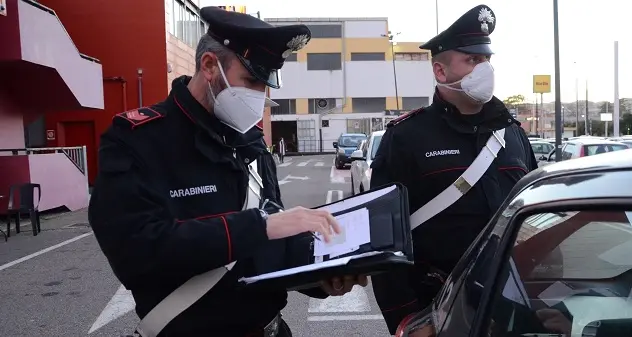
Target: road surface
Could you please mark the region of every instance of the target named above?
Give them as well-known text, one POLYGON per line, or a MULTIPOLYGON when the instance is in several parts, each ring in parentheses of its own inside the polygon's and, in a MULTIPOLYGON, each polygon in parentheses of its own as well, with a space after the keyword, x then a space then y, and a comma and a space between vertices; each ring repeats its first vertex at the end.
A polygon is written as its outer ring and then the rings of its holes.
MULTIPOLYGON (((34 238, 25 226, 21 234, 11 237, 7 243, 0 241, 0 336, 38 336, 43 337, 94 336, 109 337, 131 334, 138 320, 133 310, 135 302, 114 276, 87 223, 87 214, 84 210, 43 220, 41 234, 34 238)), ((297 293, 290 293, 288 307, 282 312, 296 336, 317 337, 346 336, 357 336, 368 337, 389 335, 378 309, 370 287, 365 288, 357 287, 344 297, 316 300, 297 293)), ((300 205, 313 207, 347 196, 350 190, 349 170, 338 170, 333 167, 333 155, 289 157, 277 168, 284 204, 288 207, 300 205)))

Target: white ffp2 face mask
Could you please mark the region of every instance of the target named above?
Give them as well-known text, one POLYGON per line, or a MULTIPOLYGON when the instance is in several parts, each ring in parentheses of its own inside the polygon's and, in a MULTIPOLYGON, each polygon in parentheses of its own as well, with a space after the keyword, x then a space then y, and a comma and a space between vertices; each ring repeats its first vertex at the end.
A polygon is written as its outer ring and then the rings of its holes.
POLYGON ((465 76, 461 80, 450 83, 437 83, 437 85, 453 90, 463 92, 472 99, 480 103, 487 103, 492 99, 494 90, 495 80, 494 69, 489 61, 477 64, 472 71, 472 72, 465 76), (451 86, 458 84, 459 82, 461 84, 461 88, 456 88, 451 86))
POLYGON ((243 134, 249 130, 262 119, 267 93, 243 87, 231 87, 227 80, 221 64, 218 63, 219 69, 227 88, 220 91, 216 97, 212 90, 210 82, 208 83, 210 93, 214 100, 214 114, 224 124, 243 134))

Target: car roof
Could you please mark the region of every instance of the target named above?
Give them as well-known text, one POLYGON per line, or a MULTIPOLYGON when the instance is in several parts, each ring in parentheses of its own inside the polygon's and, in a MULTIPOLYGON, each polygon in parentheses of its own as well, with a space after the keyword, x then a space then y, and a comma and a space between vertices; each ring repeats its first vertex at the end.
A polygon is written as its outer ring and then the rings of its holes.
POLYGON ((375 131, 371 133, 371 137, 378 136, 380 136, 384 134, 385 132, 385 130, 381 130, 379 131, 375 131))
POLYGON ((624 145, 622 143, 606 139, 598 138, 593 138, 587 137, 585 138, 569 140, 568 142, 571 143, 575 143, 585 145, 597 145, 601 144, 606 145, 608 144, 613 145, 624 145))
POLYGON ((530 143, 533 144, 543 144, 554 145, 552 144, 551 143, 547 141, 537 140, 531 140, 530 143))
POLYGON ((366 135, 361 133, 342 133, 341 136, 361 136, 366 137, 366 135))

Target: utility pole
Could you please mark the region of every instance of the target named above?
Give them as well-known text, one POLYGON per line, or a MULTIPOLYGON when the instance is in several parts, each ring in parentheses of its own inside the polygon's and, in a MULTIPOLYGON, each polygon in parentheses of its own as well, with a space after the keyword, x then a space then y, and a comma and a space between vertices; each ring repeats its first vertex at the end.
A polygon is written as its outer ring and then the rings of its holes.
POLYGON ((585 95, 586 95, 585 102, 585 135, 589 135, 589 130, 588 126, 589 118, 588 96, 588 80, 586 80, 586 84, 585 95))
POLYGON ((561 151, 562 127, 561 94, 560 71, 559 30, 558 7, 558 0, 553 1, 554 28, 555 74, 555 139, 556 147, 555 151, 556 155, 556 161, 561 161, 561 151))
POLYGON ((619 137, 620 135, 619 125, 620 119, 619 93, 619 87, 618 66, 619 60, 618 53, 618 41, 614 41, 614 54, 615 52, 614 59, 615 57, 614 64, 615 62, 614 69, 615 72, 614 77, 614 95, 615 93, 614 101, 613 124, 613 137, 619 137))

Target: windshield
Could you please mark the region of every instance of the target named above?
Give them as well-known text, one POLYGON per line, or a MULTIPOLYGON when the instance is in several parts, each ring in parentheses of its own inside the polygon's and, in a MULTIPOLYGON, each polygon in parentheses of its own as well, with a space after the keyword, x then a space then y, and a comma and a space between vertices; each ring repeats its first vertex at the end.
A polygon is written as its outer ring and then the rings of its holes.
POLYGON ((371 153, 371 159, 374 159, 378 149, 382 136, 375 136, 373 140, 373 143, 371 153))
POLYGON ((614 144, 596 144, 594 145, 585 145, 584 150, 586 156, 589 156, 604 153, 622 150, 628 149, 628 147, 624 145, 614 144))
POLYGON ((366 139, 366 136, 360 135, 350 135, 348 136, 343 136, 340 138, 339 145, 341 147, 351 147, 356 148, 362 141, 366 139))

